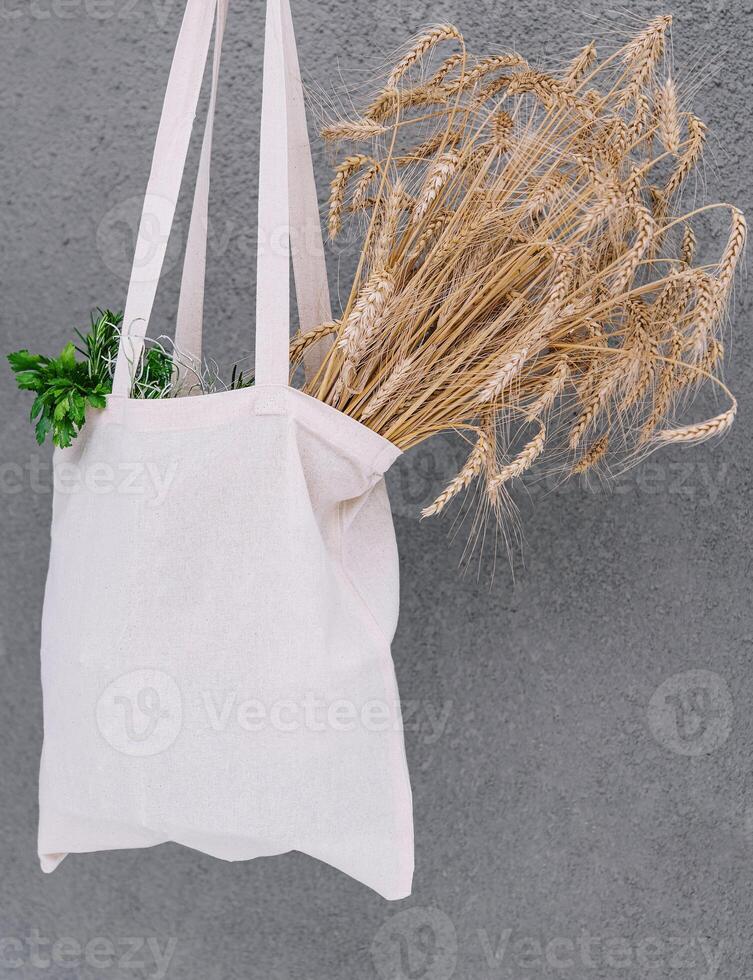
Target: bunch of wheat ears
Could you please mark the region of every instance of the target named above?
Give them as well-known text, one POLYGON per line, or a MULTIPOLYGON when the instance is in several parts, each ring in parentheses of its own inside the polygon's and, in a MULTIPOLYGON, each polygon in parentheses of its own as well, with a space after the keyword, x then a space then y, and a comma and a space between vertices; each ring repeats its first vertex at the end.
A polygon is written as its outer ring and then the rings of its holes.
POLYGON ((679 106, 676 86, 665 64, 670 17, 662 16, 601 63, 591 43, 562 71, 552 75, 536 70, 515 52, 472 58, 457 28, 440 24, 417 39, 391 72, 385 86, 357 118, 329 124, 322 136, 345 150, 331 186, 329 233, 336 238, 346 219, 362 221, 364 241, 356 276, 340 319, 294 338, 294 360, 321 338, 333 338, 322 365, 305 390, 368 425, 405 450, 442 430, 460 431, 470 442, 467 463, 423 515, 435 515, 479 477, 489 504, 498 510, 511 484, 542 458, 556 459, 565 472, 582 473, 617 454, 625 460, 667 443, 696 443, 729 429, 737 403, 718 377, 723 351, 720 335, 746 235, 745 216, 733 206, 712 203, 683 213, 682 189, 699 164, 706 136, 705 123, 679 106), (715 208, 726 208, 732 227, 722 255, 711 264, 694 264, 696 216, 715 208), (704 381, 712 379, 729 405, 713 419, 677 427, 670 420, 704 381))

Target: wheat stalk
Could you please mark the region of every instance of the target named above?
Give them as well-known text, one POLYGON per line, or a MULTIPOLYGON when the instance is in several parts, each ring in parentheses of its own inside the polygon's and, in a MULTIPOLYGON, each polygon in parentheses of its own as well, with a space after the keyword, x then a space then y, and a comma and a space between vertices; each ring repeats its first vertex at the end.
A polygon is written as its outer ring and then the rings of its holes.
POLYGON ((439 432, 481 432, 466 464, 424 515, 438 513, 476 478, 486 483, 485 510, 506 511, 505 487, 535 463, 548 461, 565 474, 587 472, 607 454, 635 459, 661 444, 697 441, 730 426, 734 410, 699 425, 673 428, 677 408, 687 403, 688 387, 709 381, 727 393, 719 378, 724 350, 717 336, 744 252, 746 229, 743 214, 732 208, 730 233, 718 259, 697 264, 697 213, 722 205, 708 204, 685 214, 679 193, 702 159, 707 127, 684 107, 672 76, 663 68, 670 17, 658 17, 623 47, 599 59, 591 43, 559 71, 543 72, 513 52, 468 53, 457 29, 443 24, 418 38, 391 71, 385 87, 356 118, 327 127, 330 138, 364 140, 363 152, 342 153, 330 195, 330 232, 355 215, 363 241, 357 269, 333 332, 338 336, 306 390, 366 424, 405 451, 439 432), (413 85, 407 78, 429 51, 448 40, 459 48, 413 85), (518 452, 516 420, 537 424, 536 432, 518 452))

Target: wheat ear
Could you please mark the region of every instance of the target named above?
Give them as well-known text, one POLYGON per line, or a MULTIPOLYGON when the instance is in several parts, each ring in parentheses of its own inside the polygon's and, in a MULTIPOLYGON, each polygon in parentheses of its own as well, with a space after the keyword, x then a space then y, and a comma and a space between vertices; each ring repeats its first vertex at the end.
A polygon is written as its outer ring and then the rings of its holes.
POLYGON ((412 218, 414 224, 420 223, 444 187, 457 171, 460 159, 457 153, 453 151, 448 151, 437 158, 430 168, 417 199, 412 218))
POLYGON ((569 370, 566 359, 562 357, 552 377, 547 383, 541 395, 525 409, 526 415, 532 420, 546 415, 563 392, 569 376, 569 370))
POLYGON ((747 236, 747 224, 743 213, 738 209, 733 207, 731 215, 731 227, 729 237, 719 265, 719 273, 714 294, 712 323, 719 319, 722 314, 733 284, 735 271, 744 250, 747 236))
POLYGON ((290 360, 295 361, 313 344, 322 339, 338 331, 341 325, 338 321, 327 321, 304 333, 299 333, 295 335, 290 344, 290 360))
POLYGON ((495 401, 510 384, 519 372, 528 354, 528 348, 523 348, 510 356, 506 356, 503 362, 480 392, 477 401, 479 405, 487 404, 495 401))
POLYGON ((572 473, 577 475, 585 472, 591 468, 606 455, 609 445, 609 437, 606 435, 596 441, 589 449, 572 467, 572 473))
POLYGON ((564 76, 564 83, 573 88, 595 61, 597 56, 596 44, 592 41, 583 48, 573 60, 568 67, 564 76))
POLYGON ((618 107, 623 108, 628 104, 650 79, 656 65, 664 51, 666 34, 673 20, 670 15, 655 17, 647 26, 646 29, 634 38, 626 47, 624 53, 624 61, 630 77, 618 100, 618 107))
POLYGON ((455 52, 444 61, 426 84, 432 86, 439 85, 444 82, 445 78, 456 68, 462 65, 465 59, 462 52, 455 52))
POLYGON ((374 242, 371 258, 371 265, 375 270, 384 268, 387 264, 391 251, 397 238, 397 233, 401 215, 409 199, 402 181, 399 177, 388 195, 381 217, 381 221, 374 242))
POLYGON ((669 78, 660 86, 657 98, 657 129, 659 138, 666 149, 670 152, 676 154, 680 145, 680 127, 676 87, 673 79, 669 78))
POLYGON ((697 444, 715 436, 720 435, 727 431, 734 422, 737 410, 737 403, 734 399, 732 406, 726 411, 702 423, 672 429, 660 430, 654 437, 655 442, 666 445, 675 443, 690 444, 697 444))
POLYGON ((683 231, 680 253, 680 260, 686 268, 691 266, 694 256, 697 242, 695 234, 689 224, 685 224, 683 231))
POLYGON ((530 468, 543 451, 546 439, 546 427, 540 423, 539 431, 523 448, 517 456, 508 464, 498 470, 488 481, 488 489, 491 497, 495 499, 500 487, 511 480, 519 477, 530 468))
POLYGON ((491 444, 488 437, 483 431, 479 429, 477 441, 464 466, 432 504, 422 510, 421 517, 426 518, 439 514, 444 508, 458 493, 467 488, 470 484, 481 472, 484 466, 488 463, 491 451, 491 444))
POLYGON ((328 230, 331 239, 335 239, 342 226, 342 215, 344 210, 346 189, 350 178, 366 164, 370 162, 371 158, 361 154, 346 157, 337 167, 334 178, 331 183, 328 220, 328 230))
POLYGON ((726 292, 731 286, 736 268, 745 246, 747 234, 747 223, 743 214, 738 208, 732 208, 730 235, 721 260, 719 272, 719 283, 722 290, 726 292))
POLYGON ((351 121, 345 120, 338 121, 324 128, 321 132, 322 137, 326 140, 331 142, 341 140, 347 140, 355 142, 369 141, 385 132, 385 127, 379 123, 372 120, 366 118, 351 121))
POLYGON ((482 80, 495 72, 503 69, 526 65, 524 60, 519 54, 506 54, 489 56, 483 59, 466 72, 447 84, 446 88, 449 94, 453 94, 459 91, 463 91, 476 85, 482 80))
POLYGON ((613 294, 618 295, 628 287, 642 259, 650 245, 656 229, 656 222, 650 211, 646 207, 638 206, 634 211, 636 219, 636 234, 632 246, 625 254, 612 286, 613 294))
POLYGON ((363 420, 373 417, 394 399, 401 391, 410 377, 414 367, 415 355, 393 368, 385 380, 370 399, 364 408, 361 416, 363 420))
POLYGON ((702 154, 706 139, 706 125, 697 117, 691 115, 688 119, 687 126, 689 139, 687 147, 680 157, 676 168, 670 177, 665 188, 665 194, 669 196, 675 193, 680 187, 688 175, 697 164, 702 154))
POLYGON ((416 39, 412 46, 395 66, 388 77, 387 88, 395 88, 400 80, 411 67, 417 62, 431 49, 439 43, 452 40, 462 41, 462 36, 456 27, 450 24, 440 24, 430 30, 416 39))
POLYGON ((338 345, 345 353, 346 359, 355 366, 365 351, 377 325, 395 288, 395 280, 391 274, 383 270, 376 270, 366 281, 348 318, 338 345))

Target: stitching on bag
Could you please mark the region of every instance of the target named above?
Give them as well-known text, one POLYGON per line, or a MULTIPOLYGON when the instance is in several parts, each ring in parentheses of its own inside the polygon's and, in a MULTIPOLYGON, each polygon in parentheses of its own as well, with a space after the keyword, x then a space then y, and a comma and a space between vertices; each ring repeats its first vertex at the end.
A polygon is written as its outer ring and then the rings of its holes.
POLYGON ((391 641, 387 636, 382 628, 371 607, 359 588, 352 576, 347 563, 344 550, 343 502, 339 502, 337 510, 338 536, 338 553, 344 578, 354 597, 366 613, 369 624, 381 645, 385 647, 388 655, 390 654, 391 641))
POLYGON ((286 414, 285 395, 284 391, 279 389, 271 389, 267 390, 259 389, 257 395, 254 407, 254 415, 267 416, 271 415, 278 416, 286 414))

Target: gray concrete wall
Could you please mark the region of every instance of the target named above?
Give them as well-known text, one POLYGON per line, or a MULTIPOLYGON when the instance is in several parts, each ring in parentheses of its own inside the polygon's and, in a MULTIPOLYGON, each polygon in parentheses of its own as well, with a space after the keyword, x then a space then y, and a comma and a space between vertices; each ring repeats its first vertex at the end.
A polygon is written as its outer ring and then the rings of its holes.
MULTIPOLYGON (((418 522, 416 515, 457 459, 458 447, 446 439, 402 459, 390 475, 402 567, 402 613, 393 652, 403 700, 409 705, 406 740, 415 801, 417 865, 413 896, 394 906, 334 870, 298 854, 232 866, 176 846, 71 858, 51 877, 42 876, 36 860, 37 766, 42 735, 38 643, 50 513, 49 449, 36 449, 25 416, 30 404, 0 371, 2 551, 0 645, 0 830, 0 977, 146 977, 164 974, 182 980, 304 980, 502 978, 736 980, 751 975, 753 821, 751 556, 753 552, 750 292, 742 286, 736 303, 727 379, 741 401, 740 419, 725 442, 691 451, 674 449, 621 479, 610 496, 574 485, 524 501, 525 557, 512 577, 503 555, 491 582, 491 557, 461 574, 462 537, 448 537, 449 523, 418 522)), ((96 304, 122 305, 132 223, 143 193, 165 81, 182 5, 176 0, 5 0, 0 11, 2 349, 57 350, 96 304)), ((453 18, 475 47, 516 45, 532 58, 572 52, 591 35, 607 41, 666 8, 641 0, 619 14, 601 0, 585 0, 577 7, 546 0, 501 5, 488 0, 384 0, 378 3, 294 0, 302 60, 311 89, 328 88, 339 69, 355 84, 411 31, 427 23, 453 18)), ((262 2, 233 3, 218 125, 207 314, 214 352, 226 357, 248 343, 262 2)), ((697 84, 696 111, 713 126, 705 177, 709 193, 752 211, 753 6, 749 0, 687 0, 675 6, 674 50, 682 83, 697 84)), ((178 268, 172 264, 156 313, 166 324, 176 302, 178 268)), ((353 256, 331 254, 332 285, 353 256)), ((328 163, 318 149, 317 170, 323 197, 328 163)), ((723 229, 709 228, 714 248, 721 248, 723 229)))

